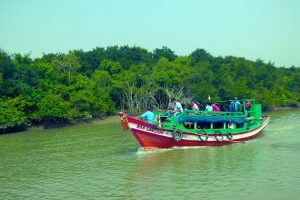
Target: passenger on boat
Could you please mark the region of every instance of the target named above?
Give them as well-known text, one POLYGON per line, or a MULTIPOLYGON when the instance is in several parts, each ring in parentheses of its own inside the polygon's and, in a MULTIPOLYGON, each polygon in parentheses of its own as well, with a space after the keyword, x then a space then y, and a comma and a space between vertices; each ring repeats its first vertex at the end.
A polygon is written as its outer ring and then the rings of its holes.
POLYGON ((253 104, 249 101, 248 100, 245 104, 246 110, 250 110, 250 109, 252 105, 253 104))
POLYGON ((238 97, 234 97, 234 100, 230 101, 229 110, 231 112, 238 112, 240 109, 240 105, 241 105, 237 98, 238 97))
POLYGON ((174 115, 176 115, 184 111, 183 110, 181 103, 179 102, 174 98, 170 99, 172 100, 173 106, 174 112, 173 110, 174 115))
POLYGON ((220 112, 221 111, 218 105, 216 104, 212 104, 213 111, 218 112, 220 112))
POLYGON ((233 98, 235 99, 234 104, 234 112, 239 112, 240 111, 240 107, 241 103, 238 101, 237 97, 233 98))
POLYGON ((234 124, 232 122, 228 122, 228 129, 233 129, 234 128, 234 124))
POLYGON ((192 103, 192 110, 199 110, 199 108, 195 101, 190 102, 192 103))
POLYGON ((145 119, 147 123, 152 124, 156 123, 155 122, 155 116, 153 112, 152 113, 152 109, 153 108, 149 107, 145 110, 147 111, 143 113, 140 117, 141 119, 145 119))
POLYGON ((209 102, 206 106, 205 111, 208 112, 213 112, 213 108, 209 102))

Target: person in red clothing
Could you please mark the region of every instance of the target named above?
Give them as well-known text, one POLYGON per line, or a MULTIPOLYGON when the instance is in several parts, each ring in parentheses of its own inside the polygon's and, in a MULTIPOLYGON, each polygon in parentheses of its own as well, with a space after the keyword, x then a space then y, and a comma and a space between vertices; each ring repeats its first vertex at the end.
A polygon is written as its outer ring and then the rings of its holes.
POLYGON ((250 109, 252 105, 250 101, 247 101, 245 107, 246 105, 246 110, 250 110, 250 109))
POLYGON ((213 110, 213 111, 218 112, 220 112, 220 109, 218 105, 216 104, 212 104, 213 110))

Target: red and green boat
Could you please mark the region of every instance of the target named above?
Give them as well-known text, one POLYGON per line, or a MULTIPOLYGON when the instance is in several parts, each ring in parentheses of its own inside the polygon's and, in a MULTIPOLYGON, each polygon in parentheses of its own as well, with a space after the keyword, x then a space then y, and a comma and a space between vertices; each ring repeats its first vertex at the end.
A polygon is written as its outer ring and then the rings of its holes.
MULTIPOLYGON (((239 111, 232 112, 228 111, 210 112, 195 110, 185 110, 181 113, 174 116, 168 117, 165 112, 155 112, 155 124, 150 124, 140 119, 129 116, 122 112, 119 113, 121 117, 122 125, 124 130, 130 130, 143 148, 166 148, 192 146, 219 146, 242 142, 252 139, 257 136, 258 136, 267 125, 270 119, 269 115, 263 115, 261 104, 256 103, 254 99, 241 99, 239 100, 241 104, 239 111), (252 106, 249 108, 249 104, 252 106)), ((215 102, 222 107, 226 106, 228 101, 215 102)))

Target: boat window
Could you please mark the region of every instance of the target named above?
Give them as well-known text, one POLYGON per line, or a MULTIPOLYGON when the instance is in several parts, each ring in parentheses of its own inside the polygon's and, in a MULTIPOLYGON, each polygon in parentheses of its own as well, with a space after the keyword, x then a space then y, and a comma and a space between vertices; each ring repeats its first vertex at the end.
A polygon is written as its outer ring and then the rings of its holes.
POLYGON ((196 123, 197 129, 210 129, 211 127, 210 122, 198 122, 196 123))
POLYGON ((194 129, 194 122, 184 122, 183 124, 185 128, 190 129, 194 129))
POLYGON ((226 127, 229 129, 233 129, 234 127, 234 123, 230 122, 227 122, 226 127))
POLYGON ((240 124, 236 124, 236 128, 243 128, 244 127, 244 123, 240 124))
POLYGON ((224 127, 224 123, 222 122, 217 122, 213 123, 213 128, 216 129, 223 129, 224 127))

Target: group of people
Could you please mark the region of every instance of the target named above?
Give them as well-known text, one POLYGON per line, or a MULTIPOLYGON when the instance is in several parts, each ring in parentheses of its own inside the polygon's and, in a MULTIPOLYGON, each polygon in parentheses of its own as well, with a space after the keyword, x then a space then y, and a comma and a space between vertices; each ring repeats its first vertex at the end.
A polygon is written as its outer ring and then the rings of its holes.
MULTIPOLYGON (((221 109, 218 104, 213 104, 209 103, 205 106, 202 104, 200 104, 194 100, 191 102, 192 110, 201 110, 209 112, 213 112, 213 111, 217 112, 221 111, 221 109)), ((185 105, 179 102, 174 98, 172 98, 169 104, 169 110, 167 111, 167 115, 170 116, 170 114, 174 114, 175 115, 181 112, 186 109, 185 105)))
POLYGON ((197 103, 195 102, 197 101, 192 101, 192 110, 201 110, 209 112, 220 112, 221 110, 220 106, 217 104, 215 104, 207 103, 208 104, 204 107, 201 103, 199 107, 197 103))
MULTIPOLYGON (((175 99, 177 98, 171 98, 171 102, 170 100, 168 111, 166 113, 168 117, 169 119, 173 113, 175 116, 180 113, 184 111, 182 104, 175 99)), ((155 122, 155 114, 153 112, 151 107, 148 107, 146 111, 140 117, 141 119, 145 119, 147 123, 154 124, 155 122)))
MULTIPOLYGON (((200 110, 208 112, 218 112, 222 111, 239 112, 240 110, 241 104, 237 98, 236 96, 233 100, 229 101, 227 106, 225 108, 224 105, 221 106, 215 103, 209 103, 205 106, 201 104, 194 100, 191 102, 192 110, 200 110)), ((178 114, 182 112, 186 109, 184 104, 182 104, 175 99, 177 98, 171 98, 168 109, 166 113, 167 117, 170 118, 172 114, 176 117, 177 115, 178 114)), ((146 112, 141 115, 140 118, 145 119, 148 123, 153 124, 154 124, 155 120, 155 116, 150 107, 148 107, 146 112)), ((251 102, 247 101, 245 105, 246 106, 246 110, 249 110, 251 107, 251 102)))

